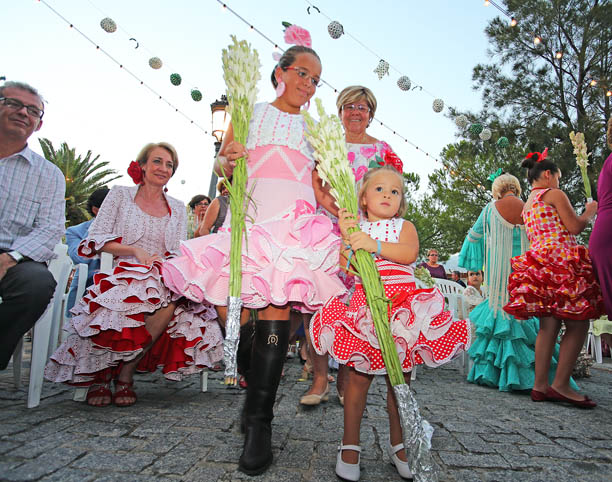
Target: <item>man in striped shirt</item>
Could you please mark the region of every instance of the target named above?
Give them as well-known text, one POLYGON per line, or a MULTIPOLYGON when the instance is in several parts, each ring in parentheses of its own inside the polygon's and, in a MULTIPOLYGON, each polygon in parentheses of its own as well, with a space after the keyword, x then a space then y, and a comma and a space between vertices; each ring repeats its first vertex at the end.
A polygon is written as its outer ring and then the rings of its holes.
POLYGON ((64 233, 65 221, 65 180, 61 171, 53 164, 31 150, 27 144, 28 138, 43 125, 44 106, 42 98, 35 89, 25 83, 5 82, 0 88, 0 304, 0 369, 5 369, 15 347, 21 338, 36 322, 44 312, 53 294, 56 283, 47 268, 46 262, 54 257, 53 249, 64 233))

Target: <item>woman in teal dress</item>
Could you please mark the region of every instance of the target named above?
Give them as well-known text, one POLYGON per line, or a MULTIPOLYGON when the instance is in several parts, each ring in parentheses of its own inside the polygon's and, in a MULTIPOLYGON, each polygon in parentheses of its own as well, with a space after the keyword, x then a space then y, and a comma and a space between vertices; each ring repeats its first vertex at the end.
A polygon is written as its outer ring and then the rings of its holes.
MULTIPOLYGON (((469 382, 496 387, 501 391, 522 390, 531 390, 534 382, 535 342, 540 323, 536 317, 521 322, 504 312, 503 307, 508 301, 507 284, 511 270, 510 259, 525 252, 529 245, 521 216, 524 203, 520 198, 521 188, 517 178, 509 174, 502 174, 494 179, 492 190, 494 200, 485 207, 463 243, 459 258, 459 266, 474 271, 484 268, 487 290, 489 297, 471 311, 469 318, 475 328, 475 337, 469 352, 473 365, 467 377, 469 382)), ((558 349, 557 345, 551 366, 551 375, 555 372, 558 349)))

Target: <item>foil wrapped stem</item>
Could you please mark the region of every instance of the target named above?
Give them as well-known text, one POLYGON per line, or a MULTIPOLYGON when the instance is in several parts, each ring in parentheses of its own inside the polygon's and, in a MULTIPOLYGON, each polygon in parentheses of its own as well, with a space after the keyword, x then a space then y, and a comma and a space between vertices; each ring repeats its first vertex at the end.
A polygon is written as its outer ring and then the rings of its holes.
POLYGON ((414 476, 415 482, 435 482, 439 481, 436 467, 430 452, 430 443, 426 432, 424 428, 428 424, 422 417, 419 410, 418 404, 407 383, 393 386, 396 399, 402 427, 403 439, 410 469, 414 476))
POLYGON ((243 303, 240 297, 229 296, 228 301, 227 319, 225 327, 226 334, 223 345, 223 349, 225 368, 225 384, 236 385, 238 377, 237 366, 237 354, 240 335, 240 322, 243 303))

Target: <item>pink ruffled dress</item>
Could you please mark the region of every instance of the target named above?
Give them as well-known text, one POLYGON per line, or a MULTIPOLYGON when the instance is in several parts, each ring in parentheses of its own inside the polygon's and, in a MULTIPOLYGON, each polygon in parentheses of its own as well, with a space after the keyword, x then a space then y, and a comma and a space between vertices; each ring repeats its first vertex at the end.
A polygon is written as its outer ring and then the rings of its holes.
MULTIPOLYGON (((114 257, 113 274, 96 273, 93 285, 71 311, 73 315, 67 327, 68 336, 65 342, 55 351, 45 369, 45 377, 51 381, 83 385, 90 385, 103 370, 117 371, 123 362, 134 360, 152 340, 145 326, 145 316, 177 300, 173 317, 166 330, 138 364, 138 371, 154 371, 160 367, 166 378, 179 381, 183 375, 193 374, 221 360, 223 339, 214 308, 208 304, 197 304, 175 295, 164 285, 161 273, 161 263, 157 262, 150 266, 141 265, 135 257, 114 257)), ((109 241, 140 247, 149 253, 167 256, 178 250, 180 240, 186 238, 186 208, 179 200, 166 196, 171 213, 163 217, 152 216, 142 211, 133 200, 139 187, 114 186, 109 193, 89 230, 88 236, 79 245, 79 255, 92 258, 109 241)))
MULTIPOLYGON (((304 123, 301 115, 282 112, 268 103, 256 104, 250 124, 246 148, 248 152, 248 177, 247 190, 251 195, 246 222, 246 240, 243 244, 242 263, 242 300, 245 307, 254 309, 263 308, 271 304, 281 306, 289 304, 296 308, 315 311, 331 298, 340 295, 346 290, 337 275, 340 240, 332 231, 332 223, 327 217, 315 213, 316 202, 312 182, 312 173, 315 167, 312 148, 304 138, 304 123)), ((231 213, 229 211, 225 221, 218 233, 183 242, 180 249, 184 255, 166 262, 163 267, 164 279, 171 290, 197 302, 205 300, 215 305, 227 306, 229 280, 230 224, 231 213)))
MULTIPOLYGON (((429 366, 436 367, 444 364, 469 347, 471 342, 471 333, 468 320, 453 320, 450 312, 444 309, 444 297, 438 288, 416 289, 412 266, 398 264, 377 256, 375 260, 383 282, 386 296, 393 302, 389 314, 392 333, 403 371, 408 373, 416 365, 425 363, 429 366)), ((328 353, 340 364, 345 364, 361 372, 374 375, 387 374, 362 284, 357 278, 355 291, 348 306, 336 298, 332 299, 314 316, 310 326, 310 333, 314 349, 320 354, 328 353)), ((398 242, 404 220, 399 218, 375 222, 361 221, 361 229, 375 239, 386 242, 398 242)))

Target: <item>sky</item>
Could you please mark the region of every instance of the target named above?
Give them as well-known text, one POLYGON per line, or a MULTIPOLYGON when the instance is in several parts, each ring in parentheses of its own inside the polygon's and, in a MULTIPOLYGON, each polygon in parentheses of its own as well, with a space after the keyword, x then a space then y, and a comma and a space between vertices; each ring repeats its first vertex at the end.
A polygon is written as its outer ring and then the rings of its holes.
MULTIPOLYGON (((181 165, 168 185, 169 194, 186 202, 195 194, 207 194, 214 157, 210 104, 225 92, 221 64, 221 50, 229 44, 231 34, 248 41, 258 50, 262 65, 258 101, 274 101, 274 93, 269 78, 275 64, 272 45, 214 0, 2 0, 3 25, 0 31, 0 76, 29 83, 39 89, 47 101, 43 127, 30 138, 30 147, 41 153, 37 137, 49 138, 57 148, 63 141, 83 156, 89 149, 124 176, 112 184, 132 184, 125 170, 145 143, 165 141, 175 145, 181 165), (106 33, 100 26, 101 19, 111 17, 119 27, 115 33, 106 33), (124 70, 78 33, 76 28, 124 66, 124 70), (160 70, 150 68, 147 60, 155 55, 164 62, 160 70), (180 73, 183 82, 178 88, 168 81, 171 73, 180 73), (199 103, 191 100, 190 89, 198 88, 204 97, 199 103), (143 86, 126 69, 145 82, 143 86)), ((432 111, 433 98, 442 98, 446 104, 462 110, 480 110, 480 93, 472 89, 472 69, 477 63, 489 62, 485 26, 500 13, 480 0, 442 0, 426 2, 413 0, 342 0, 311 2, 321 13, 304 0, 226 0, 228 6, 284 49, 282 20, 299 25, 310 31, 314 48, 322 59, 322 78, 338 90, 357 83, 371 88, 378 100, 377 118, 430 154, 430 158, 374 122, 367 132, 389 143, 404 162, 404 171, 420 174, 422 191, 427 187, 427 176, 441 165, 435 161, 444 146, 456 140, 457 128, 444 114, 432 111), (327 33, 328 17, 340 22, 346 32, 368 47, 364 47, 347 34, 334 41, 327 33), (406 75, 424 90, 401 91, 395 84, 400 75, 406 75), (380 78, 373 72, 381 57, 391 64, 390 75, 380 78)), ((336 112, 334 90, 324 85, 314 95, 322 99, 327 112, 336 112)))

